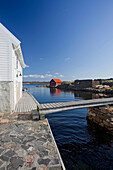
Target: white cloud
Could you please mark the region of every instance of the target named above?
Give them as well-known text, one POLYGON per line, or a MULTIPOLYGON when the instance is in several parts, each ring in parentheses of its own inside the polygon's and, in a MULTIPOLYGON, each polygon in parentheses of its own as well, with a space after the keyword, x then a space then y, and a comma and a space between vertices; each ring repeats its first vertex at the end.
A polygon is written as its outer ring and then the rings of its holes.
POLYGON ((51 74, 47 74, 43 75, 33 74, 35 75, 24 75, 24 78, 29 78, 27 77, 34 78, 41 78, 42 79, 48 77, 52 77, 52 75, 51 74))
POLYGON ((60 74, 56 72, 55 74, 58 75, 60 74))
POLYGON ((66 61, 68 61, 72 58, 70 57, 65 58, 66 61))
POLYGON ((46 74, 45 77, 52 77, 52 75, 50 74, 46 74))
POLYGON ((64 75, 59 75, 59 77, 64 77, 64 75))
POLYGON ((54 78, 56 77, 55 75, 54 78))

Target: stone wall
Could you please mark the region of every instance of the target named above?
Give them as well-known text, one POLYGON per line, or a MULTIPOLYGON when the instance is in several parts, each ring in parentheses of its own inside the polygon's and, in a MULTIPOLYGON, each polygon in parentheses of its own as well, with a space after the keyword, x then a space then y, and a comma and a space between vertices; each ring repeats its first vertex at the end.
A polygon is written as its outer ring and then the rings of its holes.
POLYGON ((87 119, 88 119, 94 122, 95 123, 96 123, 102 127, 103 127, 109 130, 113 131, 113 107, 95 107, 93 108, 87 108, 88 110, 87 119))
POLYGON ((0 114, 1 112, 6 113, 11 113, 14 107, 14 93, 13 86, 13 82, 7 82, 3 81, 5 82, 0 82, 0 114))
POLYGON ((16 87, 16 102, 18 102, 21 97, 21 91, 22 93, 21 84, 20 82, 17 82, 16 87))

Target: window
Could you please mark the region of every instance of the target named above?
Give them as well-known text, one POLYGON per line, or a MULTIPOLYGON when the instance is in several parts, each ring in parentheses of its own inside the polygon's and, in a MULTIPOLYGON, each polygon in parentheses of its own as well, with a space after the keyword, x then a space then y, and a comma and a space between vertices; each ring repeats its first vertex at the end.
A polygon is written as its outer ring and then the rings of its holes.
POLYGON ((18 69, 18 57, 16 57, 16 69, 18 69))

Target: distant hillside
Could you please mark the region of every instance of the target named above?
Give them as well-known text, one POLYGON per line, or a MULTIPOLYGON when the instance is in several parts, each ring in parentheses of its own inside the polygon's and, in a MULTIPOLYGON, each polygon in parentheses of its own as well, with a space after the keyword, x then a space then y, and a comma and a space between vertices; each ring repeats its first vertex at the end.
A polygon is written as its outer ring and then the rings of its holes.
POLYGON ((33 81, 35 82, 31 82, 27 81, 29 82, 23 82, 23 84, 49 84, 49 82, 43 81, 45 82, 33 81))

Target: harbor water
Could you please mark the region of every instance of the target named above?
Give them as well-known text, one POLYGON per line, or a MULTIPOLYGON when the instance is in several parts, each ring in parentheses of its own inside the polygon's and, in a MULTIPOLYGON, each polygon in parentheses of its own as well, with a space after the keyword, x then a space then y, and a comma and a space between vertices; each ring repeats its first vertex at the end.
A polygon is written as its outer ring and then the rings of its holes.
MULTIPOLYGON (((87 109, 76 109, 78 110, 65 111, 46 115, 49 121, 49 122, 57 144, 64 163, 67 170, 71 170, 100 169, 104 169, 112 170, 113 168, 113 136, 106 130, 91 122, 87 120, 87 109)), ((35 87, 38 85, 34 84, 25 84, 24 87, 26 87, 28 92, 30 92, 36 99, 39 103, 63 102, 71 101, 84 100, 85 100, 93 98, 104 97, 104 96, 97 94, 88 93, 84 92, 80 92, 62 91, 58 89, 52 89, 44 87, 35 87)))

